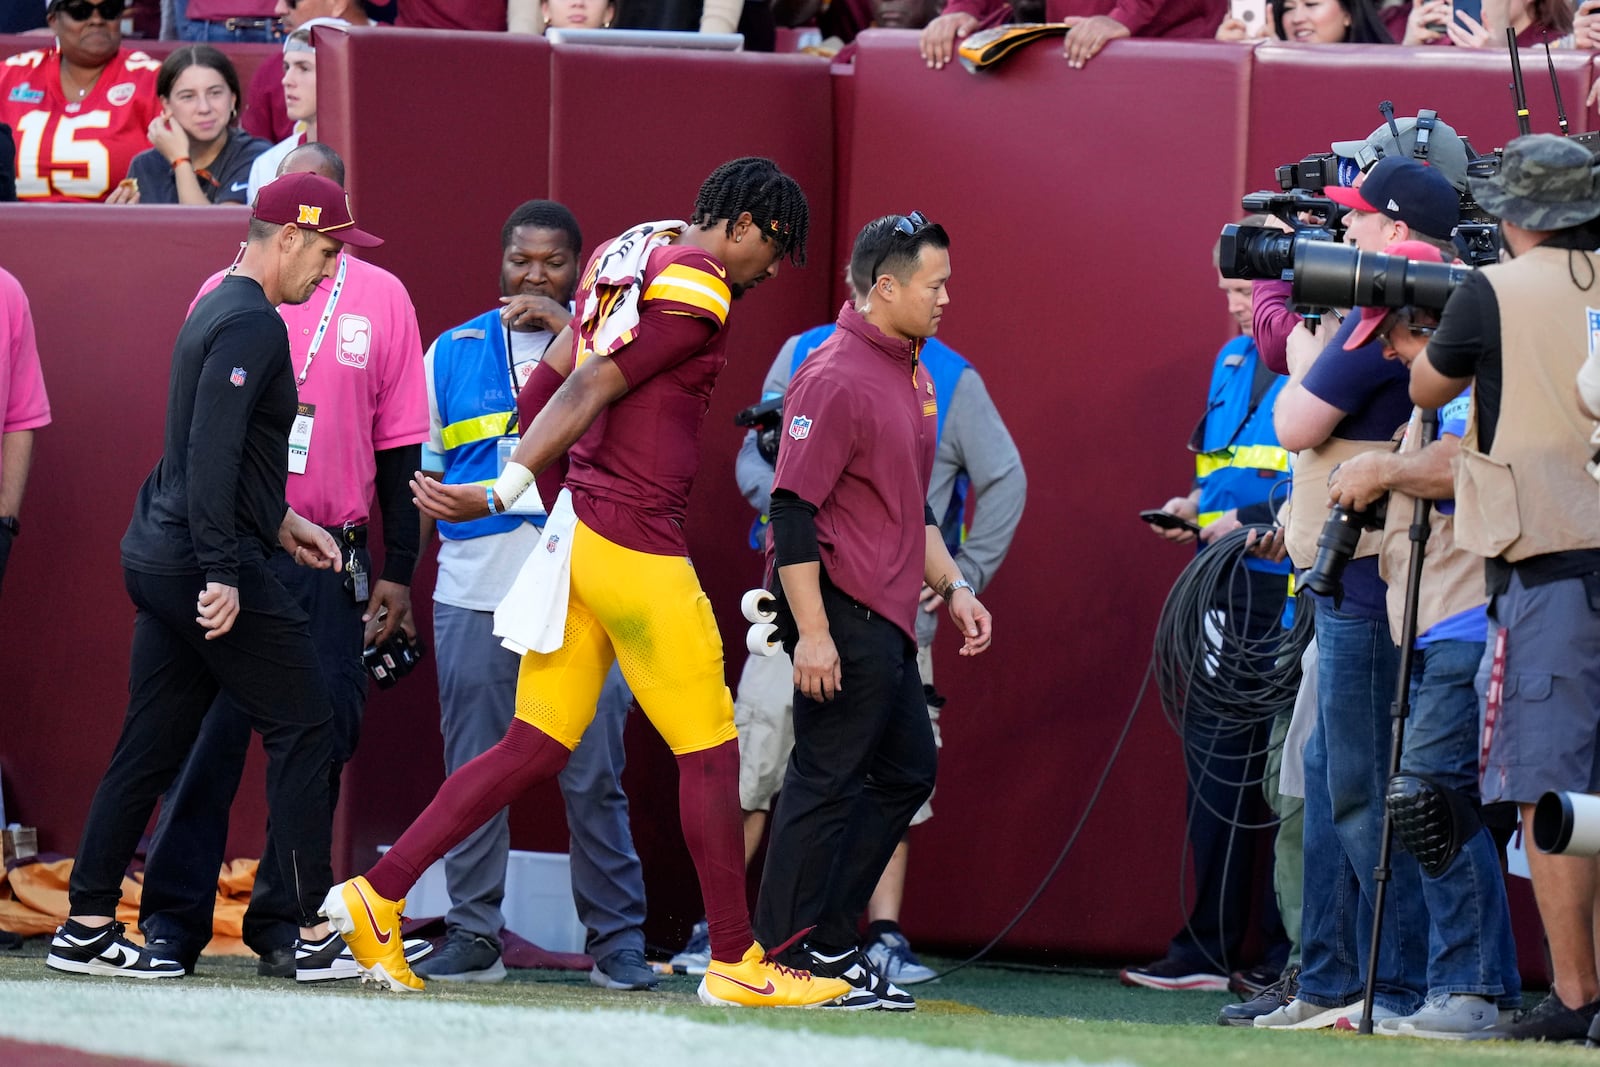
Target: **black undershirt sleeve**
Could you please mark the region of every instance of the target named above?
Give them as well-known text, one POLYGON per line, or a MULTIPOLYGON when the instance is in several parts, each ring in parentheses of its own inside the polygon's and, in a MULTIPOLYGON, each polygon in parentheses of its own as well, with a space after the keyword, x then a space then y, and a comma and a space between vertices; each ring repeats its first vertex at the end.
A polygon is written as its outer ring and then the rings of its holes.
POLYGON ((774 540, 775 560, 778 567, 821 561, 814 518, 818 507, 785 490, 777 490, 773 493, 769 514, 774 540))
POLYGON ((924 522, 926 526, 932 526, 937 527, 940 525, 930 505, 924 504, 925 517, 924 522))
POLYGON ((413 503, 409 483, 412 473, 420 468, 421 444, 412 444, 375 452, 376 469, 375 476, 376 490, 383 527, 385 554, 381 579, 409 587, 418 555, 420 534, 418 513, 413 503))
POLYGON ((1478 418, 1478 440, 1480 450, 1487 452, 1492 444, 1497 423, 1501 386, 1501 324, 1497 298, 1492 286, 1483 275, 1474 272, 1467 275, 1449 297, 1437 331, 1429 341, 1426 357, 1438 373, 1450 378, 1474 378, 1474 401, 1478 418))

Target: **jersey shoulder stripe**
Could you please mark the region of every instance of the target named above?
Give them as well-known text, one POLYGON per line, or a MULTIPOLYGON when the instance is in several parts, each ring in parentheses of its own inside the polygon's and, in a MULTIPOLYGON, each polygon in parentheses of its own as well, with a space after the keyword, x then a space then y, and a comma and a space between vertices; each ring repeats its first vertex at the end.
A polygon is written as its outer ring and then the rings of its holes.
POLYGON ((710 270, 684 263, 671 263, 661 270, 647 283, 643 296, 644 302, 663 301, 684 305, 714 320, 719 327, 725 323, 730 310, 731 294, 726 280, 710 270))

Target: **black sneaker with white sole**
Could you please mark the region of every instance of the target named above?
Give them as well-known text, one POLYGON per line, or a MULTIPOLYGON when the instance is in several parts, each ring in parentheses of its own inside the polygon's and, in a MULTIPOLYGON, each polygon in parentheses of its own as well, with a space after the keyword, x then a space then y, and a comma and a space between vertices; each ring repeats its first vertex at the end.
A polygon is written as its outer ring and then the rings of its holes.
POLYGON ((807 954, 809 958, 806 968, 816 975, 843 980, 851 986, 852 991, 828 1006, 848 1010, 863 1010, 912 1011, 916 1006, 913 996, 877 972, 858 948, 835 954, 809 948, 807 954))
POLYGON ((129 941, 124 935, 125 924, 114 921, 102 927, 90 928, 70 919, 57 929, 45 964, 53 969, 70 973, 142 979, 182 977, 185 972, 182 963, 155 954, 129 941))
MULTIPOLYGON (((298 983, 313 983, 341 980, 361 977, 361 971, 347 944, 338 932, 334 931, 321 941, 296 940, 294 977, 298 983)), ((404 940, 404 951, 408 964, 416 963, 432 954, 434 950, 433 942, 420 938, 404 940)))

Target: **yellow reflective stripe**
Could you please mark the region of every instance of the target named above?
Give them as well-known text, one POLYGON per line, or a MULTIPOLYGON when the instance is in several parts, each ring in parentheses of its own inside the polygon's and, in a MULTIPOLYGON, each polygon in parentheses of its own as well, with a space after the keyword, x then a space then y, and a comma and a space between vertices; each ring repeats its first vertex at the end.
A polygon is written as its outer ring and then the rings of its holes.
POLYGON ((504 435, 514 412, 506 411, 489 413, 469 419, 462 420, 443 427, 441 431, 442 444, 447 451, 477 441, 504 435))
POLYGON ((1236 447, 1225 451, 1196 455, 1196 473, 1202 479, 1222 469, 1230 467, 1288 472, 1288 451, 1274 445, 1250 445, 1236 447))
POLYGON ((1198 525, 1205 527, 1216 521, 1226 512, 1221 511, 1201 512, 1197 518, 1198 525))

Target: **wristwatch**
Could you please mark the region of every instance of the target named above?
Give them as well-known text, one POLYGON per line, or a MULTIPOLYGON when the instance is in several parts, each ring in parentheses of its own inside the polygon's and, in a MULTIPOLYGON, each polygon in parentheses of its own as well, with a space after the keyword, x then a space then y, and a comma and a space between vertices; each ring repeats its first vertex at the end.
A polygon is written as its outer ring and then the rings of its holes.
POLYGON ((18 519, 14 516, 0 516, 0 528, 7 530, 14 539, 20 533, 20 525, 18 519))
POLYGON ((965 589, 975 595, 975 591, 971 583, 964 579, 958 579, 950 584, 944 595, 947 602, 952 600, 957 590, 965 589))

